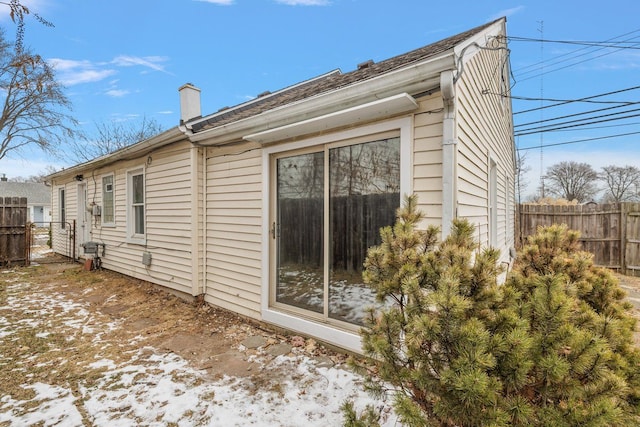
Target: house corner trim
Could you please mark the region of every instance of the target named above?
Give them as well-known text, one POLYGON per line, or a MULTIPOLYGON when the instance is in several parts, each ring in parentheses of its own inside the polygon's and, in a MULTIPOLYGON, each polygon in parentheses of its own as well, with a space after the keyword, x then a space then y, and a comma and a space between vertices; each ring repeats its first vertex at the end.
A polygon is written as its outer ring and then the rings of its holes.
POLYGON ((447 70, 440 73, 440 84, 443 101, 443 129, 442 152, 442 168, 443 172, 442 181, 442 238, 447 237, 451 231, 451 224, 455 216, 457 168, 457 147, 456 124, 456 96, 453 70, 447 70))

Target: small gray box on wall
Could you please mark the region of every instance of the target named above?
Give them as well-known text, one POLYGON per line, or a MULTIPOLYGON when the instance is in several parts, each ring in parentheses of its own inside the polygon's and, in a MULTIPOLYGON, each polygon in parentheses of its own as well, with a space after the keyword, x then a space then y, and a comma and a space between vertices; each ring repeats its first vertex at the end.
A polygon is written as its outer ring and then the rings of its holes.
POLYGON ((151 264, 152 258, 152 254, 148 252, 143 252, 142 257, 142 264, 146 266, 150 266, 151 264))

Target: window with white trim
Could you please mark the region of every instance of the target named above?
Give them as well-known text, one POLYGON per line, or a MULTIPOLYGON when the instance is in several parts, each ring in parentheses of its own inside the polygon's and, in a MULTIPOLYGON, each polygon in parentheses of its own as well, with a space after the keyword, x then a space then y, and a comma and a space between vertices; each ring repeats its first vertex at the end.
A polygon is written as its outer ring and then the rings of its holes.
POLYGON ((145 215, 145 180, 144 169, 140 168, 135 170, 128 171, 127 176, 127 224, 129 241, 136 243, 145 243, 145 230, 146 226, 145 215))
POLYGON ((114 177, 113 173, 102 177, 102 212, 101 216, 102 220, 102 225, 112 226, 115 225, 115 198, 114 177))
POLYGON ((59 212, 60 228, 64 230, 65 228, 66 230, 66 209, 65 188, 63 187, 58 190, 58 204, 59 212))
POLYGON ((270 159, 271 203, 271 250, 270 306, 330 323, 358 325, 362 325, 366 307, 376 304, 374 292, 362 282, 363 264, 368 248, 380 243, 380 228, 394 223, 396 211, 401 202, 401 191, 409 191, 400 184, 408 182, 401 166, 401 152, 405 152, 407 142, 401 143, 400 131, 395 130, 274 153, 270 159))

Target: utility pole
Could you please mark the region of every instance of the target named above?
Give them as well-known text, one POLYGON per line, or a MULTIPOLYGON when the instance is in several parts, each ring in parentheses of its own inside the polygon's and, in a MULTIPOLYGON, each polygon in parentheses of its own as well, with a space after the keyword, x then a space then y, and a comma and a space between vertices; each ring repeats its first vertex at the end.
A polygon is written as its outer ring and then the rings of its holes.
MULTIPOLYGON (((544 115, 544 87, 543 83, 544 75, 544 21, 540 20, 542 21, 538 21, 539 26, 538 30, 540 33, 540 62, 541 66, 540 79, 540 123, 543 123, 544 115)), ((544 173, 543 148, 544 136, 544 132, 539 132, 540 143, 540 170, 541 192, 542 198, 546 197, 545 196, 544 179, 543 175, 544 173)))

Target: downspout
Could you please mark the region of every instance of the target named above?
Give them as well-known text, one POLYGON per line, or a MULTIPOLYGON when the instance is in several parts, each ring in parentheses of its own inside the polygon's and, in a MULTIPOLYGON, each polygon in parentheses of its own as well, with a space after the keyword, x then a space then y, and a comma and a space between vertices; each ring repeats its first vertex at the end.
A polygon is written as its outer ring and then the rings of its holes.
POLYGON ((202 286, 199 280, 199 263, 200 261, 198 239, 200 232, 200 221, 199 214, 200 210, 199 203, 200 183, 198 178, 199 170, 199 148, 195 146, 191 146, 190 150, 191 180, 191 240, 192 284, 192 295, 195 296, 202 294, 202 286))
POLYGON ((201 148, 202 154, 202 292, 205 298, 206 297, 208 276, 207 271, 207 265, 208 259, 207 255, 208 235, 208 217, 207 206, 208 200, 207 196, 208 192, 208 187, 207 182, 208 178, 207 169, 207 147, 201 148))
MULTIPOLYGON (((192 295, 197 296, 206 294, 206 205, 206 149, 202 149, 198 144, 192 144, 190 150, 191 180, 191 210, 192 214, 191 223, 192 287, 192 295)), ((191 141, 192 132, 186 124, 189 121, 201 117, 201 110, 200 89, 187 82, 179 88, 180 102, 180 121, 179 130, 191 141)))
POLYGON ((456 216, 457 149, 456 120, 456 99, 454 78, 454 74, 453 70, 447 70, 440 73, 440 84, 443 101, 443 130, 442 153, 442 236, 443 239, 450 235, 452 223, 456 216))

